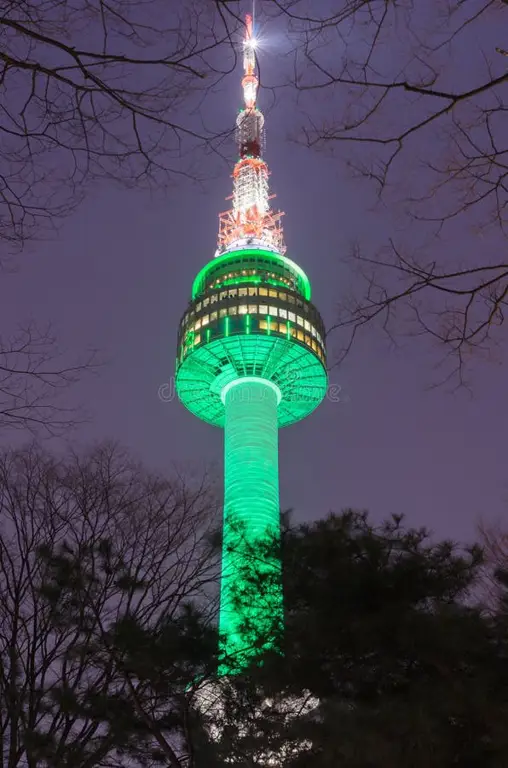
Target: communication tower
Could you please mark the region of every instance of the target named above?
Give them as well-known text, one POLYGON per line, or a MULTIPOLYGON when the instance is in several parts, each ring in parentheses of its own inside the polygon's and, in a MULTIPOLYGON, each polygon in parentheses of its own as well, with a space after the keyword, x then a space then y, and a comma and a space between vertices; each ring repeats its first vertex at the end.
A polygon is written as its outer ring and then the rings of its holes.
POLYGON ((263 157, 264 141, 264 117, 257 105, 256 43, 251 17, 247 15, 243 54, 243 106, 236 120, 238 159, 233 171, 233 191, 231 208, 219 216, 218 246, 214 257, 200 271, 193 282, 191 300, 180 322, 177 341, 176 389, 181 402, 198 418, 224 429, 224 487, 223 550, 219 625, 226 655, 248 657, 254 631, 262 638, 267 623, 283 619, 281 564, 277 557, 267 557, 260 567, 270 570, 273 587, 267 601, 238 601, 238 586, 245 573, 241 542, 254 545, 267 536, 278 540, 280 525, 278 469, 278 430, 306 417, 323 401, 327 386, 325 334, 321 316, 311 301, 311 285, 304 271, 286 255, 281 222, 283 213, 271 209, 267 165, 263 157))

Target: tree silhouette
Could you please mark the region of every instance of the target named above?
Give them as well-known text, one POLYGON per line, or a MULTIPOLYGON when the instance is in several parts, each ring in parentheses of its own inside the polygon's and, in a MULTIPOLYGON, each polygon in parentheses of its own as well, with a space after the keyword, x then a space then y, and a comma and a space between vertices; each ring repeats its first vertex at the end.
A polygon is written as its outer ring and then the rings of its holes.
POLYGON ((2 108, 0 118, 0 239, 19 246, 76 208, 92 180, 108 179, 134 186, 175 183, 185 176, 200 177, 196 158, 200 151, 217 150, 223 137, 220 130, 209 128, 200 107, 204 98, 235 64, 237 31, 243 22, 228 3, 176 0, 169 5, 158 0, 135 3, 126 0, 49 0, 14 3, 7 0, 0 7, 0 33, 2 41, 0 60, 2 108))
POLYGON ((132 764, 150 765, 150 755, 163 751, 166 760, 177 748, 173 738, 184 731, 188 684, 216 649, 216 633, 211 623, 216 609, 217 558, 208 536, 216 521, 214 496, 204 479, 192 487, 177 477, 170 481, 151 474, 116 448, 105 444, 86 455, 57 460, 35 449, 3 453, 0 459, 0 728, 3 764, 11 768, 21 765, 119 766, 127 753, 132 764), (149 652, 154 686, 138 679, 149 652), (165 718, 157 718, 158 701, 165 703, 165 718), (157 671, 162 652, 165 663, 164 678, 157 671))
POLYGON ((506 2, 491 0, 414 3, 410 0, 335 0, 319 7, 304 0, 276 0, 265 5, 284 15, 294 46, 292 86, 297 88, 303 117, 302 142, 344 160, 354 173, 375 186, 382 209, 396 211, 396 229, 382 248, 359 241, 350 254, 359 280, 350 296, 344 298, 334 330, 340 331, 342 354, 346 354, 360 331, 377 323, 392 337, 401 332, 433 340, 441 350, 446 363, 441 378, 461 382, 473 353, 494 354, 504 320, 508 287, 508 265, 504 253, 508 203, 508 158, 506 97, 508 84, 506 49, 506 2), (468 233, 472 246, 464 248, 464 232, 468 233))

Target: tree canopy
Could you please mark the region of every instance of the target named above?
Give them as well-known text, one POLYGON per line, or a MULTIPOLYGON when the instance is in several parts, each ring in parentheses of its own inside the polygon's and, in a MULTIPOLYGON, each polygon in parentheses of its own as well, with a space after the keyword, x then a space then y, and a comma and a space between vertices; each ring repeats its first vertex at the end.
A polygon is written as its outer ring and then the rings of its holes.
MULTIPOLYGON (((295 525, 285 516, 282 540, 286 626, 267 625, 271 638, 258 638, 259 655, 226 676, 216 626, 219 565, 216 506, 206 482, 195 486, 154 476, 109 445, 88 454, 57 460, 36 450, 4 453, 0 462, 0 639, 0 716, 4 761, 8 768, 22 764, 98 768, 125 764, 180 768, 223 765, 262 766, 387 766, 504 766, 507 759, 507 580, 503 568, 497 569, 495 602, 482 605, 481 579, 485 563, 480 546, 462 549, 448 541, 435 541, 423 530, 409 529, 399 517, 374 526, 365 512, 346 511, 311 524, 295 525)), ((241 586, 240 600, 262 601, 271 579, 254 569, 261 550, 257 548, 241 586)))
POLYGON ((183 729, 187 684, 216 654, 216 633, 211 622, 215 614, 218 560, 210 541, 216 506, 210 483, 203 481, 191 485, 176 477, 170 480, 151 474, 116 447, 104 444, 88 454, 58 459, 36 449, 4 452, 0 458, 0 735, 4 766, 120 766, 127 753, 133 764, 148 765, 150 751, 161 747, 157 740, 157 723, 169 733, 183 729), (140 681, 139 658, 150 669, 144 676, 157 682, 151 687, 140 681), (165 652, 164 678, 160 674, 160 648, 165 652))
POLYGON ((351 511, 287 531, 284 540, 286 615, 283 655, 272 654, 262 666, 231 682, 234 692, 221 746, 223 759, 234 753, 236 764, 270 765, 269 756, 277 755, 277 764, 289 766, 429 766, 502 766, 507 762, 508 746, 504 724, 507 716, 505 610, 501 602, 492 616, 473 597, 484 559, 478 546, 461 552, 450 542, 432 542, 425 531, 408 529, 399 518, 374 527, 366 515, 351 511))

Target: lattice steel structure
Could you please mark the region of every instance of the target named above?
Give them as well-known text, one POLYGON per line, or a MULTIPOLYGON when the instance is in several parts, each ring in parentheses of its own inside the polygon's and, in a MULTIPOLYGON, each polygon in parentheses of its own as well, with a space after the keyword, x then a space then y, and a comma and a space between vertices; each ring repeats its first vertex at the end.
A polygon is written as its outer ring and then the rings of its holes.
POLYGON ((181 402, 200 419, 225 429, 225 486, 220 624, 225 653, 247 661, 257 641, 273 622, 282 621, 283 613, 280 558, 266 555, 260 569, 270 573, 271 591, 261 602, 240 599, 246 571, 246 553, 265 538, 278 538, 280 525, 278 478, 278 428, 293 424, 309 415, 324 398, 327 385, 325 337, 322 319, 311 301, 311 285, 303 270, 286 256, 281 224, 282 212, 271 211, 268 184, 268 169, 262 155, 264 144, 264 118, 256 104, 258 83, 252 20, 247 16, 244 46, 243 108, 237 119, 238 160, 233 171, 232 209, 221 214, 216 256, 202 268, 193 283, 191 301, 179 324, 176 369, 176 389, 181 402))

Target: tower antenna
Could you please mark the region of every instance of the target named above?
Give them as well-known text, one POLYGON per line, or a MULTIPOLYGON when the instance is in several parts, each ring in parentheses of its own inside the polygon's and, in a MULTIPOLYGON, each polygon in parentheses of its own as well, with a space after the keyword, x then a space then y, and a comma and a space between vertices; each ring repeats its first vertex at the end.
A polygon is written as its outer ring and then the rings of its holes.
POLYGON ((247 14, 245 22, 245 34, 243 44, 243 73, 242 84, 244 104, 236 120, 236 137, 239 158, 233 171, 233 185, 232 208, 219 215, 218 255, 247 242, 275 249, 281 253, 285 252, 281 219, 284 213, 271 210, 270 201, 275 196, 269 194, 268 167, 263 157, 265 144, 264 117, 257 104, 259 80, 256 71, 256 54, 257 40, 254 34, 253 17, 247 14))

